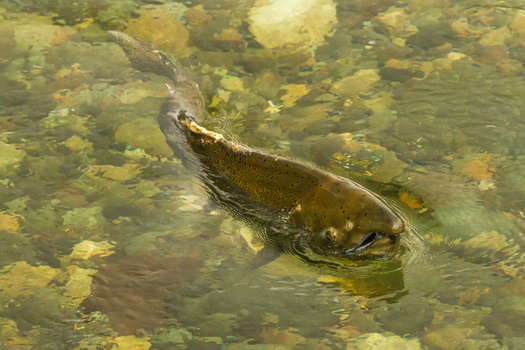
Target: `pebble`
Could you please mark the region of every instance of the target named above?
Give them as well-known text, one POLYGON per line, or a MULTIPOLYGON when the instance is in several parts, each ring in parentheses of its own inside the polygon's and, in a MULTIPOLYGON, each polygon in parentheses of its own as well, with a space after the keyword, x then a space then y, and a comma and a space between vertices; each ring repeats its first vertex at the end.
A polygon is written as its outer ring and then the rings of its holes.
POLYGON ((352 76, 345 77, 338 81, 333 84, 330 90, 331 93, 336 94, 348 95, 355 96, 368 91, 374 84, 380 80, 380 76, 376 72, 375 70, 369 69, 365 69, 359 71, 352 76))
POLYGON ((391 333, 367 333, 356 338, 350 338, 347 342, 346 350, 417 350, 421 349, 421 345, 418 339, 407 339, 391 333))

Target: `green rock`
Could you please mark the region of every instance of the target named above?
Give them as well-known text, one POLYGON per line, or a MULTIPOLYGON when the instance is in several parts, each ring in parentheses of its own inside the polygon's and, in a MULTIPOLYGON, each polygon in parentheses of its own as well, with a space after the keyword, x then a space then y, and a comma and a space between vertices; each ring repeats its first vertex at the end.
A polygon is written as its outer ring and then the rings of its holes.
POLYGON ((506 234, 513 226, 513 222, 506 217, 503 213, 498 212, 487 209, 473 200, 470 202, 457 202, 433 208, 436 220, 442 224, 447 235, 454 238, 470 238, 482 232, 488 232, 495 231, 502 234, 506 234))
POLYGON ((16 168, 18 168, 19 164, 26 156, 26 152, 18 145, 12 144, 8 144, 0 141, 0 177, 5 177, 12 176, 16 172, 16 168))
POLYGON ((115 133, 115 141, 137 148, 141 148, 152 155, 164 157, 172 155, 172 151, 166 143, 164 136, 159 128, 157 123, 152 120, 142 119, 139 119, 120 125, 115 133))
POLYGON ((138 236, 134 237, 130 242, 125 248, 126 255, 136 255, 150 251, 158 249, 157 245, 154 244, 157 238, 171 234, 171 231, 167 232, 148 232, 138 236))
POLYGON ((72 226, 78 228, 87 228, 100 227, 104 224, 106 220, 103 215, 101 207, 92 207, 90 208, 76 208, 68 212, 62 216, 64 226, 72 226))
POLYGON ((63 161, 53 156, 42 156, 40 157, 29 157, 30 169, 33 173, 37 174, 41 179, 46 180, 54 180, 56 181, 64 177, 60 172, 60 167, 63 163, 63 161))
POLYGON ((163 344, 167 343, 184 344, 186 340, 191 340, 193 337, 192 333, 186 329, 182 328, 180 329, 170 329, 165 333, 161 335, 155 337, 150 340, 153 344, 163 344))

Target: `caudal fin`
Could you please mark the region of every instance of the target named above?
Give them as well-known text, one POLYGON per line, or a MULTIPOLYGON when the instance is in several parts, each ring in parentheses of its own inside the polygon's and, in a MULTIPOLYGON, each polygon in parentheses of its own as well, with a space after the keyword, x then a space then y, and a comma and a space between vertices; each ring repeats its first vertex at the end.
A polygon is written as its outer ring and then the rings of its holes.
POLYGON ((111 37, 123 50, 126 54, 132 66, 142 71, 155 73, 156 74, 167 77, 176 83, 185 79, 178 68, 164 55, 158 51, 153 49, 150 45, 138 39, 124 33, 115 31, 108 31, 108 33, 111 37))

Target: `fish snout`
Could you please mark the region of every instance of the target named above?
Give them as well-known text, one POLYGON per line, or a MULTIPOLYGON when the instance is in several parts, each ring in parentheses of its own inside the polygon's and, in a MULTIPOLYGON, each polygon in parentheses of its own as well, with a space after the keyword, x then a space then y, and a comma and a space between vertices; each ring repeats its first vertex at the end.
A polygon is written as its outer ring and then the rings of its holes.
MULTIPOLYGON (((376 211, 377 216, 369 215, 370 218, 375 220, 375 223, 380 227, 379 231, 387 236, 397 236, 404 232, 406 227, 404 222, 396 212, 389 207, 385 206, 376 211)), ((373 227, 374 223, 370 222, 373 227)))
POLYGON ((404 232, 406 227, 405 228, 405 224, 401 218, 397 217, 394 213, 395 217, 392 221, 391 225, 390 226, 390 234, 393 235, 398 235, 404 232))

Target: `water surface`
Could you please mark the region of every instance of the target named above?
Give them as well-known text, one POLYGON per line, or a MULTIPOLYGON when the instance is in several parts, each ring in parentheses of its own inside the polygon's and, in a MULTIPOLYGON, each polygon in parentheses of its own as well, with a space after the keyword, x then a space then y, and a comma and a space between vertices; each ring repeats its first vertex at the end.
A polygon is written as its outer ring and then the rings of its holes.
POLYGON ((75 2, 0 1, 0 343, 4 349, 306 349, 364 349, 376 346, 391 349, 519 349, 525 347, 525 255, 525 151, 525 9, 521 1, 370 1, 207 1, 169 2, 84 0, 75 2), (249 266, 264 242, 248 227, 209 202, 200 182, 174 158, 157 125, 156 116, 167 95, 164 78, 134 70, 119 47, 110 41, 106 30, 119 30, 147 41, 178 63, 201 87, 213 116, 206 126, 243 144, 311 164, 362 183, 383 195, 409 223, 399 253, 393 260, 370 262, 334 261, 288 254, 255 270, 249 266))

